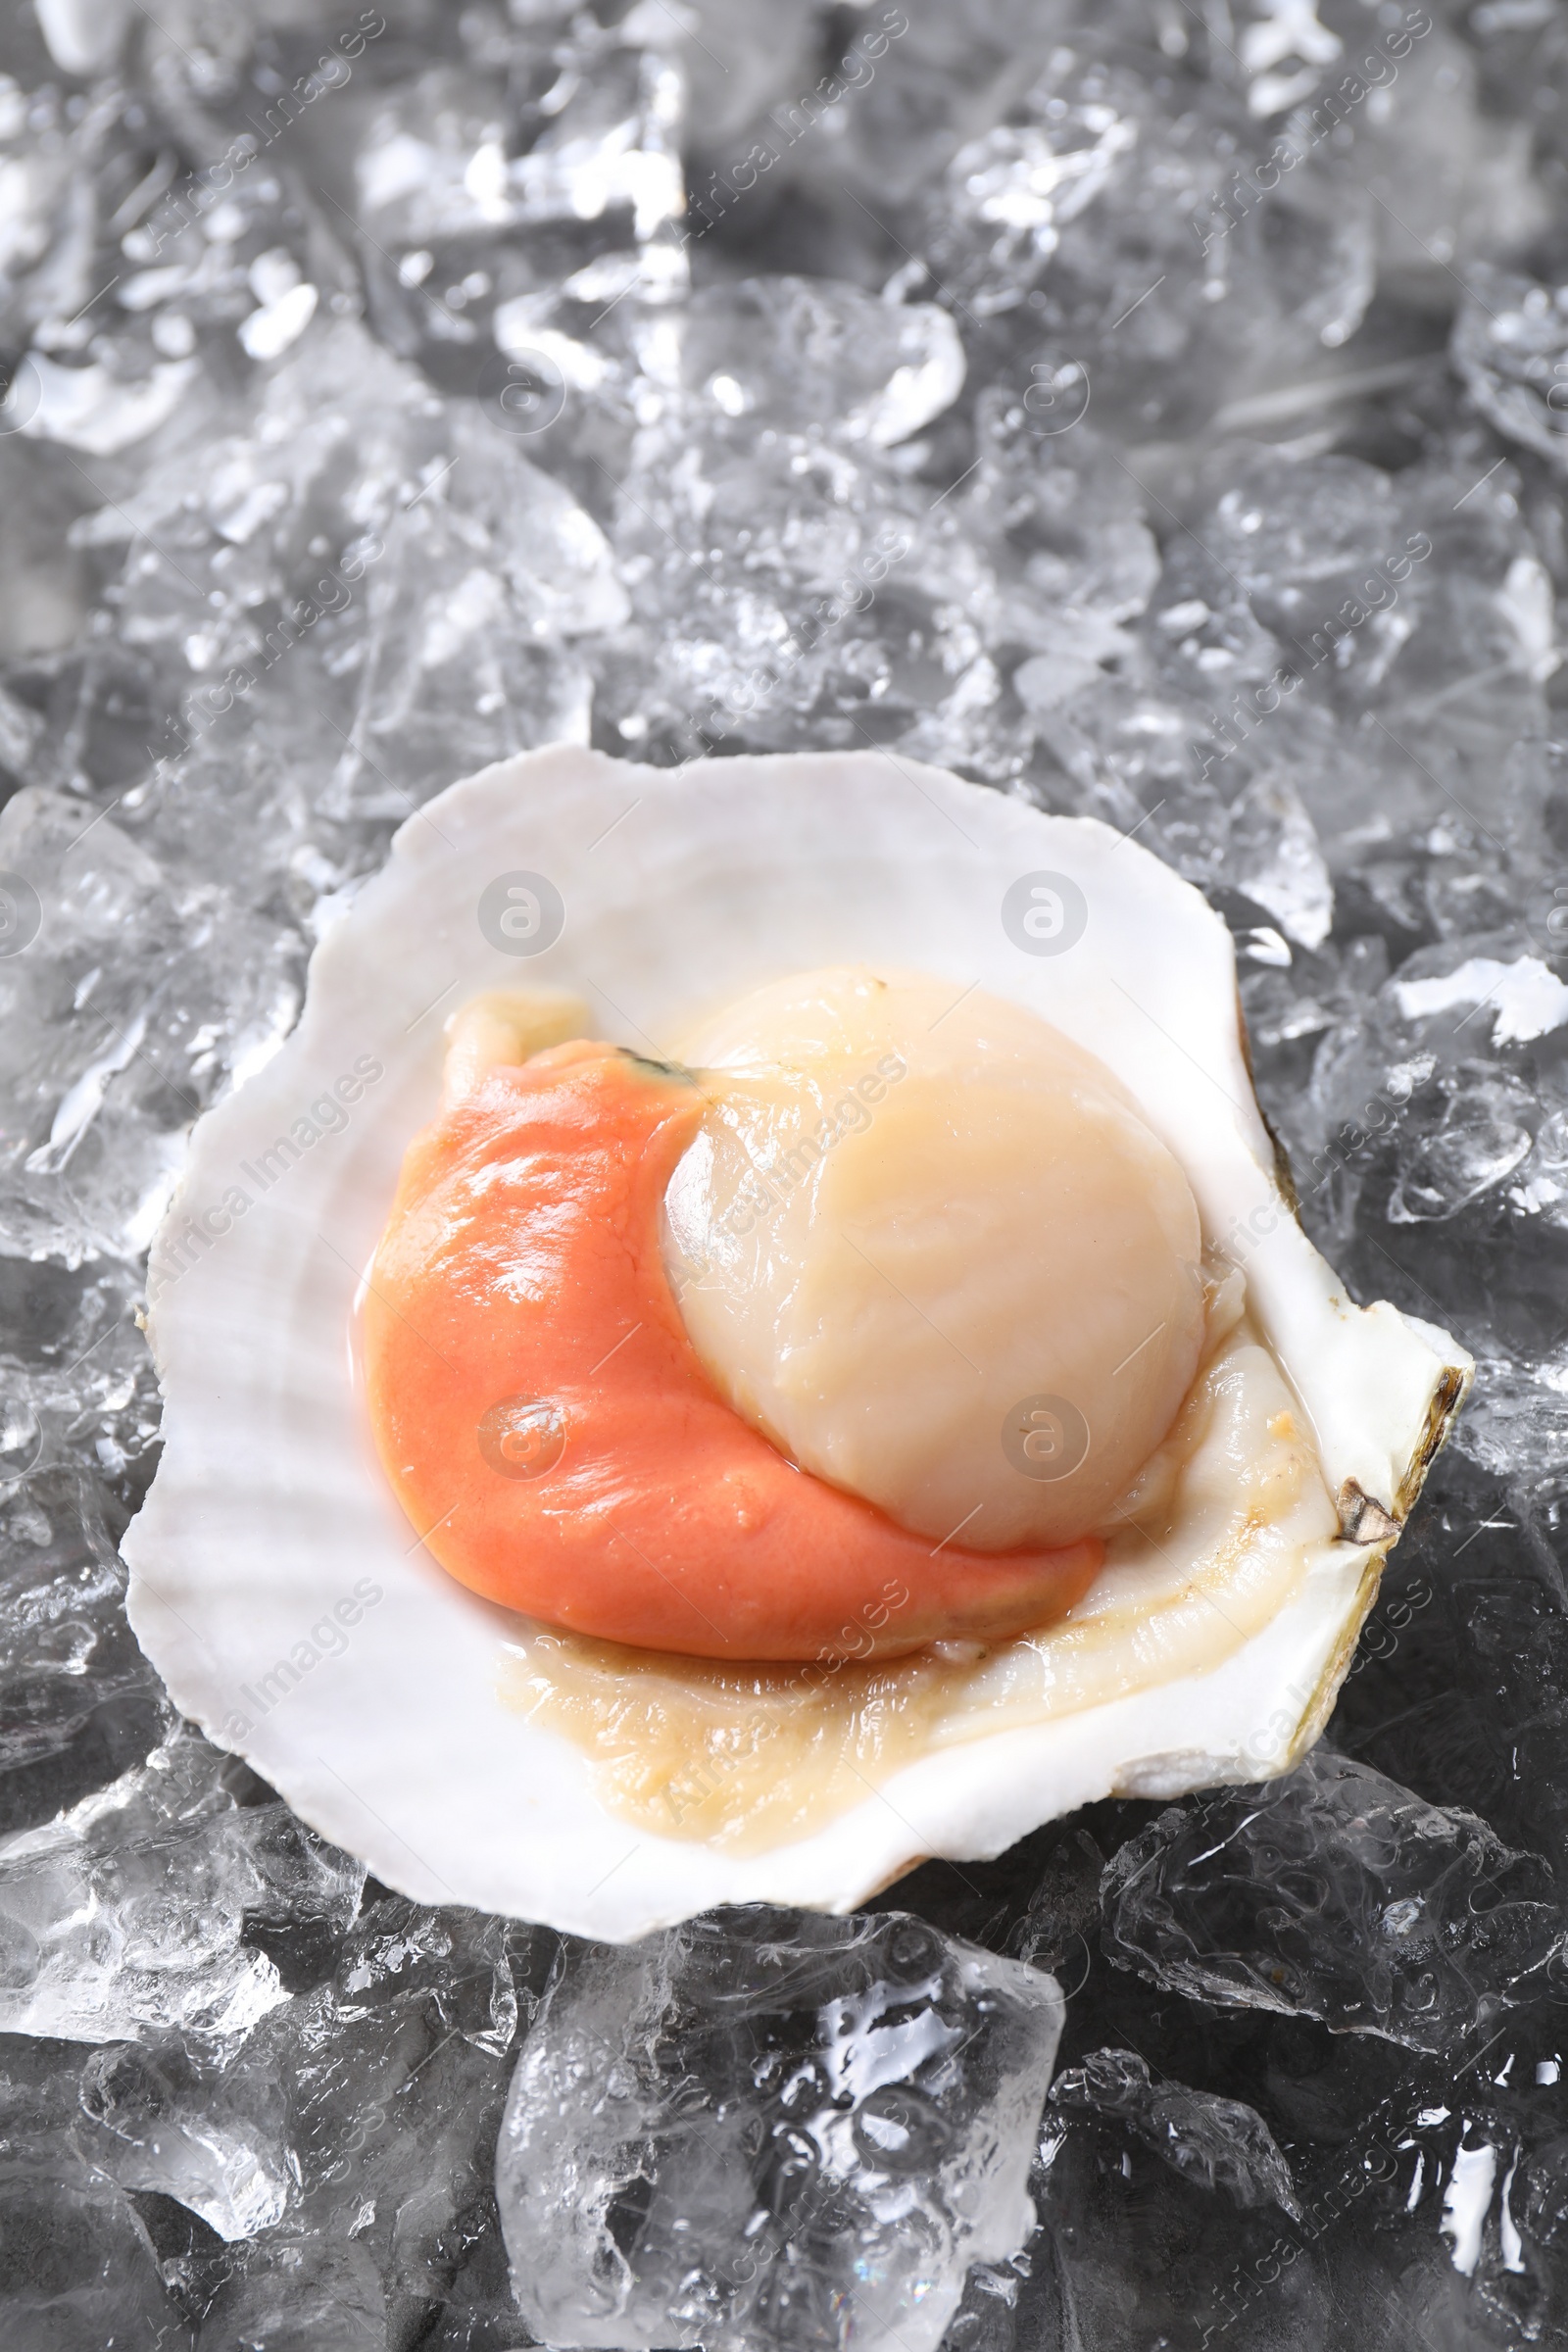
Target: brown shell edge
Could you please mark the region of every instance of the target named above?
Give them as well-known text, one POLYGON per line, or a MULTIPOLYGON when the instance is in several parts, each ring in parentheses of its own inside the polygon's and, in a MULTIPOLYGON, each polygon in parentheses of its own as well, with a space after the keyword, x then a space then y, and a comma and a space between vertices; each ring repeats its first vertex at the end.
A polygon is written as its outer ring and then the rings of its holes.
POLYGON ((1434 1389, 1422 1434, 1396 1497, 1396 1515, 1393 1519, 1351 1481, 1347 1481, 1338 1498, 1343 1529, 1369 1523, 1374 1532, 1355 1601, 1277 1769, 1280 1775, 1294 1770, 1327 1726, 1342 1684, 1350 1667, 1363 1626, 1376 1600, 1387 1556, 1396 1543, 1434 1460, 1448 1437, 1474 1377, 1471 1370, 1446 1365, 1434 1389))
MULTIPOLYGON (((1354 1603, 1277 1769, 1278 1775, 1293 1771, 1325 1729, 1367 1618, 1375 1604, 1385 1564, 1420 1493, 1435 1458, 1446 1440, 1473 1380, 1473 1371, 1450 1365, 1444 1369, 1434 1389, 1422 1433, 1395 1496, 1393 1515, 1348 1479, 1336 1498, 1344 1540, 1367 1542, 1368 1556, 1354 1603)), ((1294 1215, 1299 1220, 1299 1197, 1284 1143, 1258 1101, 1248 1027, 1238 984, 1236 995, 1237 1024, 1243 1057, 1258 1113, 1273 1151, 1276 1181, 1294 1215)))

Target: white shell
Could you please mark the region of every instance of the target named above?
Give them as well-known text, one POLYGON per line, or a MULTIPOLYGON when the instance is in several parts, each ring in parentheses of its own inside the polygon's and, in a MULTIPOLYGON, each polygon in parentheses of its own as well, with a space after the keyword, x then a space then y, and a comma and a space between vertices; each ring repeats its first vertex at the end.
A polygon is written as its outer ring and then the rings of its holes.
POLYGON ((1272 1142, 1254 1103, 1240 1028, 1231 938, 1199 895, 1157 859, 1096 821, 1060 818, 883 753, 728 759, 662 772, 558 746, 497 765, 451 788, 400 830, 389 860, 316 952, 301 1024, 275 1058, 197 1125, 183 1188, 153 1251, 151 1334, 167 1401, 166 1451, 148 1502, 126 1540, 131 1624, 181 1709, 269 1779, 307 1820, 410 1896, 526 1916, 608 1940, 629 1939, 716 1904, 761 1900, 846 1911, 922 1856, 990 1857, 1041 1822, 1107 1793, 1161 1796, 1288 1769, 1323 1725, 1391 1542, 1469 1379, 1470 1361, 1445 1334, 1383 1303, 1356 1309, 1283 1203, 1272 1142), (351 1303, 387 1213, 404 1149, 437 1102, 444 1015, 480 989, 537 981, 577 990, 602 1011, 605 1036, 646 1049, 709 1006, 784 973, 857 959, 922 968, 1030 1004, 1107 1061, 1186 1166, 1211 1237, 1256 1213, 1247 1267, 1251 1307, 1309 1418, 1348 1540, 1320 1546, 1288 1607, 1213 1671, 922 1757, 814 1835, 752 1857, 636 1832, 602 1809, 584 1756, 503 1700, 497 1679, 506 1617, 450 1580, 413 1539, 376 1464, 350 1358, 351 1303), (566 910, 560 939, 525 961, 488 944, 475 909, 488 883, 518 870, 549 877, 566 910), (1009 887, 1044 870, 1076 884, 1090 918, 1070 953, 1022 952, 1001 917, 1009 887), (309 1111, 363 1055, 383 1068, 339 1124, 309 1111), (325 1131, 264 1190, 258 1161, 301 1118, 325 1131))

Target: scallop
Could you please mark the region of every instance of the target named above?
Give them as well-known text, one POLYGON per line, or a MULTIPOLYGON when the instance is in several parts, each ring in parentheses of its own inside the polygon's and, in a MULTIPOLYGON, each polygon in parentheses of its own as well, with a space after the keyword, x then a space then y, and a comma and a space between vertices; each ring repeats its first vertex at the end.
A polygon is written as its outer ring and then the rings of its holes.
MULTIPOLYGON (((1290 1770, 1326 1722, 1383 1566, 1473 1371, 1447 1334, 1384 1302, 1358 1307, 1306 1238, 1250 1083, 1229 933, 1195 891, 1134 842, 883 753, 723 759, 663 772, 559 746, 461 781, 416 814, 315 954, 301 1024, 276 1056, 201 1122, 149 1271, 149 1330, 166 1399, 165 1454, 127 1544, 130 1622, 180 1707, 393 1887, 623 1941, 722 1903, 765 1901, 843 1912, 925 1857, 989 1858, 1046 1820, 1106 1794, 1158 1797, 1290 1770), (412 1140, 521 1052, 521 1036, 564 1059, 640 1070, 696 1090, 660 1206, 660 1311, 702 1367, 708 1412, 877 1524, 912 1562, 807 1647, 737 1656, 723 1639, 663 1650, 616 1621, 518 1613, 448 1573, 448 1528, 376 1450, 367 1333, 400 1310, 375 1270, 412 1140), (910 1593, 977 1590, 1035 1544, 1095 1546, 1066 1607, 919 1620, 910 1593)), ((534 1392, 500 1398, 451 1445, 536 1496, 573 1456, 569 1420, 534 1392)), ((735 1541, 750 1540, 773 1487, 735 1473, 735 1541)), ((673 1526, 685 1499, 679 1435, 660 1466, 673 1526)))

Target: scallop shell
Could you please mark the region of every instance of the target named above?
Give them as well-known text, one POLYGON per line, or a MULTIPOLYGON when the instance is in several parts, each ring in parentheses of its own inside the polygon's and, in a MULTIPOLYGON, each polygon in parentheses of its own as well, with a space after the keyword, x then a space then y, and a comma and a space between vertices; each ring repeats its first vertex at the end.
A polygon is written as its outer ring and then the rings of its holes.
POLYGON ((276 1057, 196 1126, 182 1187, 152 1253, 150 1333, 167 1402, 165 1453, 148 1501, 126 1540, 131 1625, 183 1711, 270 1781, 305 1819, 412 1897, 525 1916, 608 1940, 629 1939, 717 1904, 762 1900, 846 1911, 923 1857, 989 1858, 1043 1821, 1108 1793, 1158 1797, 1289 1769, 1323 1727, 1392 1543, 1470 1378, 1470 1361, 1445 1333, 1383 1302, 1358 1309, 1298 1225, 1250 1080, 1229 934, 1197 892, 1152 856, 1097 821, 1059 817, 884 753, 722 759, 663 772, 558 746, 499 764, 452 787, 401 828, 389 858, 316 951, 301 1023, 276 1057), (1318 1545, 1288 1605, 1212 1670, 922 1756, 814 1834, 751 1856, 635 1832, 601 1807, 587 1759, 506 1702, 497 1671, 509 1619, 448 1579, 410 1533, 376 1466, 350 1350, 355 1292, 386 1217, 404 1149, 437 1100, 444 1015, 479 989, 536 981, 576 990, 601 1010, 605 1036, 646 1050, 704 1010, 781 974, 850 960, 919 967, 1027 1004, 1104 1058, 1186 1166, 1209 1236, 1252 1220, 1247 1270, 1252 1310, 1308 1417, 1342 1521, 1342 1541, 1318 1545), (527 907, 525 961, 494 921, 507 903, 527 907))

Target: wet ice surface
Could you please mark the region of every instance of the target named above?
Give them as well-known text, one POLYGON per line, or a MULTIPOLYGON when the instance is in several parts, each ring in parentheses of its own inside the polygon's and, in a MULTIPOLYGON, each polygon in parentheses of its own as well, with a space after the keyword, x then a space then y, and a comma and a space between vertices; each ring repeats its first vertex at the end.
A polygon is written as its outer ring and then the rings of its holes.
MULTIPOLYGON (((1567 40, 1548 7, 1170 9, 1159 0, 954 0, 827 14, 803 0, 451 8, 11 0, 0 33, 0 2336, 16 2347, 512 2352, 567 2277, 564 2240, 513 2295, 492 2166, 516 2052, 543 2069, 572 1998, 600 1971, 594 2031, 632 2037, 647 1969, 574 1949, 534 2042, 555 1938, 387 1895, 177 1724, 124 1625, 116 1543, 151 1473, 158 1402, 135 1321, 141 1261, 194 1115, 272 1052, 296 1015, 307 952, 409 813, 461 769, 561 734, 669 763, 694 751, 884 745, 1131 832, 1200 884, 1236 931, 1257 1078, 1316 1237, 1352 1289, 1450 1324, 1481 1360, 1478 1393, 1387 1578, 1319 1764, 1277 1790, 1093 1810, 993 1864, 922 1871, 883 1901, 1063 1984, 1062 2073, 1038 2137, 1027 2246, 945 2240, 952 2348, 1549 2344, 1568 2331, 1567 1920, 1568 1601, 1561 1531, 1568 1410, 1568 769, 1559 645, 1568 417, 1567 40)), ((667 2108, 643 2084, 666 2195, 737 2073, 675 2004, 690 2069, 667 2108)), ((962 2088, 956 2130, 1005 2112, 1005 2165, 1035 2146, 1030 2054, 962 2088)), ((691 2339, 657 2318, 658 2204, 617 2210, 645 2344, 691 2339)), ((807 2263, 797 2238, 763 2269, 830 2295, 842 2239, 807 2263)), ((713 2206, 695 2199, 710 2267, 735 2261, 713 2206)), ((715 1927, 702 1943, 720 1975, 752 1947, 715 1927)), ((949 2215, 937 2163, 910 2209, 949 2215)), ((858 2341, 842 2304, 811 2341, 858 2341)))
POLYGON ((1540 1977, 1557 1955, 1565 1936, 1556 1882, 1536 1856, 1512 1852, 1477 1816, 1429 1805, 1373 1770, 1336 1754, 1324 1743, 1287 1778, 1174 1808, 1122 1847, 1108 1867, 1103 1887, 1103 1949, 1112 1960, 1192 1996, 1320 2018, 1339 2032, 1377 2034, 1414 2049, 1446 2054, 1540 1977))
POLYGON ((1300 2214, 1289 2169, 1262 2118, 1243 2102, 1223 2098, 1152 2076, 1147 2062, 1130 2050, 1103 2049, 1093 2052, 1081 2065, 1061 2071, 1051 2087, 1052 2104, 1064 2112, 1095 2113, 1121 2123, 1182 2175, 1207 2188, 1221 2187, 1239 2207, 1275 2203, 1296 2218, 1300 2214))
POLYGON ((346 1931, 359 1910, 366 1870, 313 1836, 277 1801, 239 1807, 224 1781, 225 1770, 241 1784, 254 1776, 225 1762, 202 1740, 177 1734, 137 1768, 53 1820, 0 1841, 0 2029, 90 2041, 145 2036, 172 2027, 220 2037, 244 2034, 287 1996, 263 1936, 243 1934, 270 1926, 346 1931))
POLYGON ((958 2302, 967 2266, 1017 2255, 1035 2226, 1025 2181, 1063 2014, 1056 1984, 1041 1971, 954 1942, 913 1917, 842 1922, 763 1911, 715 1914, 627 1949, 589 1948, 552 1984, 515 2071, 500 2140, 496 2187, 519 2303, 540 2341, 606 2346, 796 2347, 835 2341, 934 2352, 958 2302))

